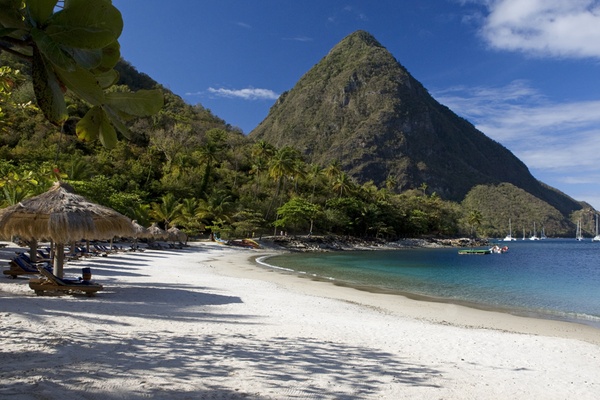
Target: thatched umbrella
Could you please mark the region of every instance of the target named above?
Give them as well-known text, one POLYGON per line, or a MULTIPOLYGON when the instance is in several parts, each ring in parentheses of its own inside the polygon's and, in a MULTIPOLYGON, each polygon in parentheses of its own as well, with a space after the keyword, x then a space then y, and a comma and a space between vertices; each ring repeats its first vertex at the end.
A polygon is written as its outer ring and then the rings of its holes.
POLYGON ((91 202, 81 196, 74 193, 71 186, 62 182, 56 182, 51 189, 40 195, 24 200, 17 204, 0 210, 0 235, 15 235, 28 239, 41 239, 52 240, 55 244, 54 272, 59 278, 63 276, 64 244, 84 239, 91 240, 101 240, 110 239, 116 236, 133 236, 133 227, 130 219, 114 210, 91 202))
POLYGON ((182 242, 186 242, 187 238, 187 235, 182 231, 176 227, 172 227, 167 230, 167 231, 169 239, 170 240, 174 242, 177 241, 182 242))
POLYGON ((148 235, 153 238, 158 239, 166 239, 168 238, 168 234, 166 231, 159 227, 157 223, 155 222, 148 228, 147 229, 148 235))
POLYGON ((138 239, 143 238, 149 237, 150 236, 147 229, 141 225, 135 220, 132 221, 134 244, 133 242, 132 250, 137 250, 137 247, 138 239))
POLYGON ((145 238, 150 236, 147 229, 141 225, 135 220, 132 221, 133 233, 133 238, 136 239, 145 238))

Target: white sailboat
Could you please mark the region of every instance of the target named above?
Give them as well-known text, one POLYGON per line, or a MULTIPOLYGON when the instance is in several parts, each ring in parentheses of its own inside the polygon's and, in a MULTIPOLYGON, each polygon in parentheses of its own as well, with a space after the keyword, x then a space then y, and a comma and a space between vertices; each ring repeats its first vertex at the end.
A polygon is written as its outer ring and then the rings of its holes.
POLYGON ((583 239, 581 224, 581 220, 578 220, 577 224, 576 233, 576 240, 580 241, 584 240, 583 239))
POLYGON ((509 234, 502 240, 505 241, 517 241, 515 240, 517 239, 512 237, 512 232, 511 219, 509 219, 509 234))
POLYGON ((544 240, 548 238, 547 237, 545 233, 545 229, 543 226, 541 233, 540 240, 544 240))
POLYGON ((593 237, 592 240, 594 242, 600 241, 600 237, 598 227, 598 214, 596 214, 596 227, 594 239, 593 237))
POLYGON ((536 236, 536 226, 534 221, 533 235, 528 239, 531 240, 540 240, 539 237, 536 236))

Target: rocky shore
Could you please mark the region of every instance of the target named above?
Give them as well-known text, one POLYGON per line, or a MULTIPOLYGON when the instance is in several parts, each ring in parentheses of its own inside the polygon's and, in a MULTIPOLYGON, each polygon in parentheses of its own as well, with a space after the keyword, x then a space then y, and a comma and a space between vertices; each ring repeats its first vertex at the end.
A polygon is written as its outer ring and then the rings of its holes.
POLYGON ((347 236, 326 235, 326 236, 309 235, 301 236, 279 236, 263 237, 258 241, 262 247, 288 251, 309 252, 347 251, 356 250, 388 250, 408 248, 429 248, 452 247, 476 247, 489 245, 489 241, 485 239, 457 238, 437 238, 433 237, 421 238, 408 238, 395 241, 386 241, 382 239, 365 239, 347 236))

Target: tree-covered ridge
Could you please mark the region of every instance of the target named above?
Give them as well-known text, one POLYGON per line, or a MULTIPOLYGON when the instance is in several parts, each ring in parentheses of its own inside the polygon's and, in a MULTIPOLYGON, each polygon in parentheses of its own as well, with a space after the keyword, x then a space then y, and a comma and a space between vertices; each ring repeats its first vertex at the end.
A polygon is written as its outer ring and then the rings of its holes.
MULTIPOLYGON (((22 109, 12 103, 2 103, 6 116, 2 121, 4 130, 0 138, 0 173, 4 205, 13 204, 26 197, 45 191, 57 174, 72 183, 78 192, 97 202, 112 207, 145 225, 158 221, 164 226, 177 225, 192 234, 213 231, 225 236, 243 236, 283 230, 290 233, 307 233, 311 230, 316 233, 333 233, 391 238, 437 232, 447 235, 459 234, 459 207, 421 191, 399 195, 390 191, 391 186, 379 188, 370 182, 360 185, 334 163, 325 168, 308 163, 298 151, 286 146, 278 148, 264 141, 254 142, 201 106, 189 106, 178 97, 156 84, 162 90, 165 98, 165 106, 156 116, 130 121, 131 141, 118 141, 114 149, 108 150, 96 142, 89 143, 78 141, 72 124, 67 123, 63 133, 47 121, 35 107, 22 109)), ((32 98, 31 82, 25 79, 12 88, 11 99, 21 102, 32 98)), ((86 114, 89 106, 77 99, 69 99, 71 118, 76 119, 86 114)), ((146 77, 138 74, 133 67, 125 65, 123 79, 135 83, 140 76, 147 86, 146 77)))
POLYGON ((500 236, 508 234, 509 219, 511 221, 513 237, 532 236, 534 225, 538 236, 543 228, 547 235, 556 235, 556 232, 566 232, 570 230, 570 225, 557 209, 523 190, 509 183, 503 183, 496 186, 488 186, 480 185, 473 188, 467 195, 462 203, 463 207, 468 210, 477 210, 483 215, 480 226, 480 232, 485 236, 500 236), (498 226, 504 228, 498 230, 498 226))
MULTIPOLYGON (((91 107, 76 97, 66 96, 70 116, 62 132, 47 121, 39 110, 32 105, 33 93, 26 66, 3 53, 0 57, 2 64, 11 68, 7 96, 1 96, 0 171, 0 183, 3 205, 13 204, 24 198, 47 190, 57 175, 71 183, 81 195, 115 209, 146 226, 156 222, 165 228, 176 225, 192 235, 217 233, 226 238, 285 232, 290 234, 327 233, 390 239, 424 235, 468 235, 473 231, 480 236, 497 232, 496 236, 504 236, 507 222, 502 218, 492 218, 493 207, 481 208, 480 215, 493 221, 485 231, 475 228, 470 205, 443 200, 426 184, 398 193, 395 177, 390 175, 380 185, 371 181, 359 182, 344 170, 340 162, 332 161, 323 166, 311 162, 298 150, 290 146, 277 146, 265 140, 252 140, 200 105, 191 106, 127 63, 117 64, 122 81, 137 88, 160 89, 166 104, 157 115, 127 121, 131 140, 120 140, 111 151, 96 142, 82 142, 76 137, 75 124, 91 107)), ((574 228, 568 224, 563 230, 547 232, 553 235, 566 235, 574 228)))
POLYGON ((487 137, 472 125, 432 98, 424 87, 374 38, 366 32, 358 31, 346 37, 300 79, 292 89, 282 95, 259 126, 250 133, 250 138, 264 139, 278 146, 294 146, 312 162, 323 167, 332 159, 340 160, 343 170, 360 182, 372 181, 381 186, 389 176, 394 177, 396 191, 402 191, 415 188, 424 183, 444 199, 461 201, 473 186, 481 184, 492 185, 508 182, 551 204, 565 216, 582 207, 575 201, 541 184, 530 173, 526 165, 500 144, 487 137))

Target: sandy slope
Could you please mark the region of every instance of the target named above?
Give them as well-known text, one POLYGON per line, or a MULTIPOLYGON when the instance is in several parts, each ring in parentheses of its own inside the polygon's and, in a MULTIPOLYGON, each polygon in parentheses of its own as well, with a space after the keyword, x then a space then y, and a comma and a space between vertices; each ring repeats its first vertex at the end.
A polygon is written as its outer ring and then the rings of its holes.
POLYGON ((139 399, 149 397, 175 399, 506 399, 597 399, 600 392, 600 348, 597 330, 576 325, 520 318, 444 304, 417 302, 394 296, 378 295, 268 271, 247 260, 259 252, 202 243, 185 250, 127 253, 71 263, 65 271, 75 273, 84 266, 91 266, 95 277, 107 289, 94 298, 71 296, 35 296, 24 279, 0 279, 0 399, 139 399))

